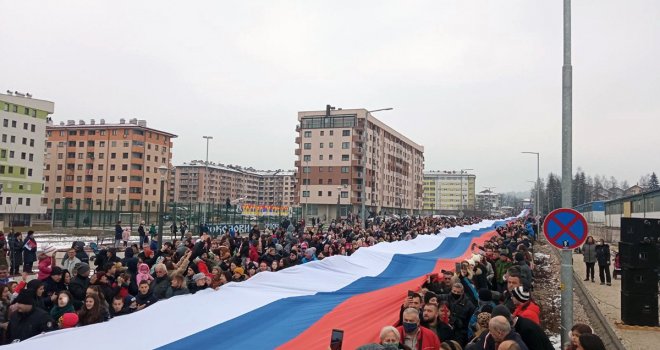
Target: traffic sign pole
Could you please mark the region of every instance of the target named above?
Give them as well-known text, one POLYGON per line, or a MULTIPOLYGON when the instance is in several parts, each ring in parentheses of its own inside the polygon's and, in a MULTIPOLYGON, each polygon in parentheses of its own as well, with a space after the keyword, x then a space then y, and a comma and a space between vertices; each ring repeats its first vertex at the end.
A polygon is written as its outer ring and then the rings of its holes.
POLYGON ((568 337, 568 332, 572 326, 573 320, 573 282, 573 267, 572 250, 583 244, 587 237, 588 233, 588 224, 582 215, 578 212, 572 209, 559 208, 548 214, 544 223, 544 234, 549 243, 561 250, 561 305, 562 337, 568 337))
MULTIPOLYGON (((571 38, 571 0, 564 0, 563 7, 563 55, 562 78, 562 197, 562 208, 572 208, 572 88, 571 38)), ((572 326, 573 320, 573 310, 572 277, 573 273, 572 264, 572 250, 563 249, 562 254, 561 282, 563 287, 561 294, 561 323, 562 327, 561 338, 562 345, 570 341, 569 331, 572 326)))

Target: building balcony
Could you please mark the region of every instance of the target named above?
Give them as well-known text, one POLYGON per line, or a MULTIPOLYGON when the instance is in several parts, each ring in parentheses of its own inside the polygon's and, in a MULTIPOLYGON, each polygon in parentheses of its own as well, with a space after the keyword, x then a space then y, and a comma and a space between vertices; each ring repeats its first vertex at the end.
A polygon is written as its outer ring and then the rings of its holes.
POLYGON ((351 165, 357 167, 362 167, 363 165, 361 160, 355 160, 355 159, 351 161, 351 165))
POLYGON ((301 142, 301 137, 299 136, 295 138, 295 142, 296 144, 300 144, 301 142))
POLYGON ((363 141, 362 137, 363 136, 354 134, 353 136, 352 134, 351 140, 354 142, 362 143, 363 141))
POLYGON ((294 166, 297 168, 301 166, 301 164, 299 160, 297 160, 294 162, 294 166))
POLYGON ((295 154, 296 156, 300 156, 301 154, 301 150, 300 148, 296 148, 295 150, 295 154))

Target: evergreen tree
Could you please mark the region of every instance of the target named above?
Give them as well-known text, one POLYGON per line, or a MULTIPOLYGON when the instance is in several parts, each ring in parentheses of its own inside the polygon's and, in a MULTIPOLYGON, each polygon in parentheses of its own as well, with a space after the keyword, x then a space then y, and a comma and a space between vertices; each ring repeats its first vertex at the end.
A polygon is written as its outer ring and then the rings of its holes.
POLYGON ((648 184, 649 190, 655 190, 660 189, 660 185, 658 179, 658 178, 655 172, 653 172, 650 176, 648 184))

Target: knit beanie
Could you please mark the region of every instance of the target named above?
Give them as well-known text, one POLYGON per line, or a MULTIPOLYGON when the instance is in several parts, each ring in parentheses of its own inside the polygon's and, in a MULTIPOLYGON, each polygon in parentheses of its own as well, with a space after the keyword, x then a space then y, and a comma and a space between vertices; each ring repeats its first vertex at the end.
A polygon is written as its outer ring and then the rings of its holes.
POLYGON ((62 329, 75 327, 77 324, 79 320, 78 316, 76 313, 70 312, 71 313, 66 313, 61 316, 59 322, 60 320, 60 326, 62 329))
POLYGON ((519 301, 523 303, 529 301, 530 299, 530 295, 529 291, 525 290, 523 286, 519 286, 511 291, 511 295, 519 301))
POLYGON ((19 293, 14 302, 18 304, 30 305, 34 305, 35 299, 36 294, 35 290, 29 289, 24 289, 19 293))

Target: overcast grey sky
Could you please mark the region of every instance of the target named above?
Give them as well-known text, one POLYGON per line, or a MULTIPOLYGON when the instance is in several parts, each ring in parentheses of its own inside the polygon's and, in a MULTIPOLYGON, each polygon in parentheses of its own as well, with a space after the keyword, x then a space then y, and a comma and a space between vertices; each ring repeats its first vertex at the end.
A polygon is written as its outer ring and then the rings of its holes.
MULTIPOLYGON (((55 101, 55 120, 102 118, 115 122, 120 118, 147 118, 149 126, 178 134, 174 144, 174 163, 203 158, 206 150, 202 135, 214 135, 209 158, 222 163, 247 165, 262 169, 293 168, 296 111, 322 109, 326 104, 346 108, 395 108, 376 116, 425 147, 426 170, 476 169, 478 189, 495 185, 497 191, 526 190, 535 177, 536 159, 519 151, 541 151, 541 173, 561 173, 561 113, 562 1, 86 1, 2 1, 0 13, 0 90, 30 91, 35 97, 55 101)), ((574 168, 581 167, 588 173, 613 175, 634 184, 641 175, 660 168, 658 132, 660 125, 660 0, 594 0, 573 2, 574 128, 574 168)))

